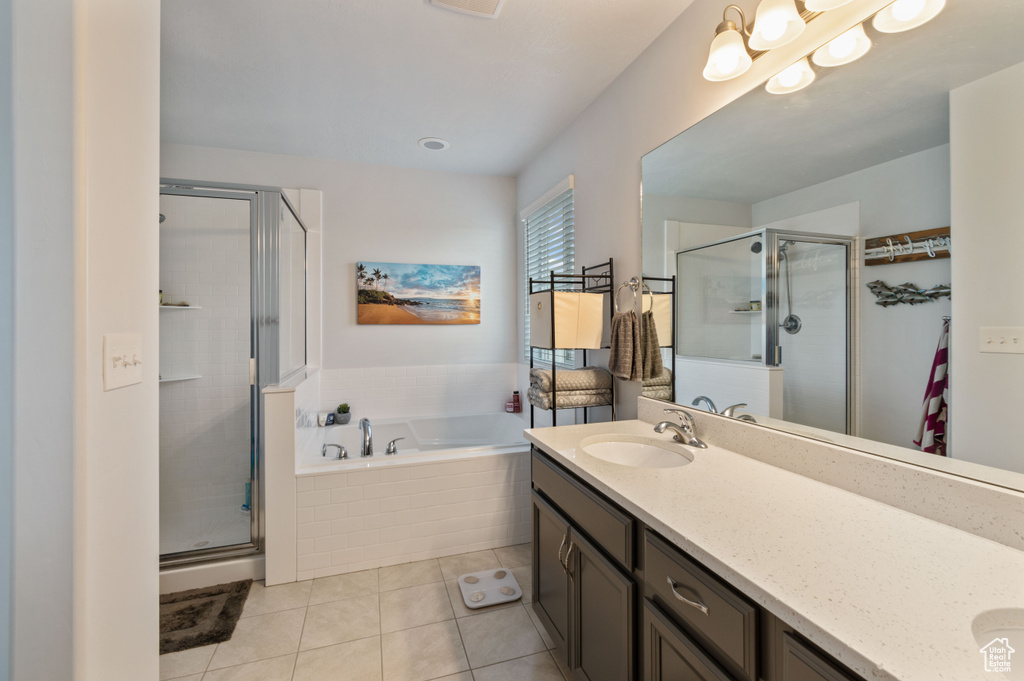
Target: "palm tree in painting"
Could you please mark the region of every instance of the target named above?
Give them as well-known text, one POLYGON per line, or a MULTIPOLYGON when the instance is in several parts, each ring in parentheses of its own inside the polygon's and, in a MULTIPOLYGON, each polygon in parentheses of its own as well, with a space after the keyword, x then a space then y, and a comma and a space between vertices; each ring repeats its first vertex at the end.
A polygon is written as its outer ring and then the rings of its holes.
POLYGON ((367 276, 363 281, 365 285, 367 288, 372 285, 374 284, 374 280, 372 276, 367 276))
POLYGON ((361 263, 357 263, 357 282, 361 288, 366 271, 365 266, 361 263))
POLYGON ((389 275, 385 272, 382 276, 382 277, 384 281, 384 290, 386 291, 389 278, 389 275))
POLYGON ((372 273, 374 280, 374 284, 375 290, 377 290, 377 286, 383 275, 379 268, 375 268, 372 273))

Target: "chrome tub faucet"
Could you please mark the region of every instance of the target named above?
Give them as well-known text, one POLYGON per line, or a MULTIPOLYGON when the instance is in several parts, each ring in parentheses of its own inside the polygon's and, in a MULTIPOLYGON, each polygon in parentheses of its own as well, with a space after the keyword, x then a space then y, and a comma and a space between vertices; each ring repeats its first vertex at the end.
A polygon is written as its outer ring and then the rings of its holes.
POLYGON ((373 455, 372 431, 370 422, 368 418, 362 418, 359 422, 359 427, 362 432, 362 440, 361 457, 369 457, 373 455))

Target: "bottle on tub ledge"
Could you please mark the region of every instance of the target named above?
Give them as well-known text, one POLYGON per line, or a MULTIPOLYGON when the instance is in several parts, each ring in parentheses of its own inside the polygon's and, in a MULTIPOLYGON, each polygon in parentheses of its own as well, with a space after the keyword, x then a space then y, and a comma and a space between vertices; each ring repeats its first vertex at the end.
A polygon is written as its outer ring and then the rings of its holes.
POLYGON ((513 413, 521 413, 522 409, 521 404, 520 394, 518 390, 513 392, 512 400, 506 403, 506 412, 513 413))

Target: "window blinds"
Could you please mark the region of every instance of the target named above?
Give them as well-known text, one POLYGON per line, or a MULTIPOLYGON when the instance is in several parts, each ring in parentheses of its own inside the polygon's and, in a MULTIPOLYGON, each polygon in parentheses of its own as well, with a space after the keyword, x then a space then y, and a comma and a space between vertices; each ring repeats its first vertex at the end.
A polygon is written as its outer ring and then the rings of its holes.
MULTIPOLYGON (((574 273, 574 242, 573 191, 572 186, 529 214, 525 219, 525 259, 526 289, 524 315, 526 357, 529 358, 530 331, 529 326, 529 280, 548 278, 550 273, 574 273)), ((573 368, 575 364, 575 353, 570 350, 556 350, 556 362, 561 367, 573 368)), ((550 351, 537 350, 534 358, 551 362, 550 351)))

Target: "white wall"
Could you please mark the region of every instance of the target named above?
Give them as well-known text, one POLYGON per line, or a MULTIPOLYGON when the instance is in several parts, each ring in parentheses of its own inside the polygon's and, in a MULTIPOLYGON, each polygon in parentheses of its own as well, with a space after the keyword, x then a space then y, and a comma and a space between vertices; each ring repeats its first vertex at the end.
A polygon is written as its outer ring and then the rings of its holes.
POLYGON ((1024 146, 1024 128, 1019 124, 1024 113, 1024 63, 951 91, 952 227, 955 252, 952 274, 954 293, 952 314, 951 367, 953 430, 953 456, 1024 473, 1024 461, 1016 428, 1024 383, 1024 356, 979 353, 980 326, 1024 326, 1024 269, 1021 265, 1024 237, 1020 216, 1024 215, 1024 157, 1019 153, 1024 146))
POLYGON ((0 278, 0 681, 9 681, 11 672, 10 640, 11 624, 13 473, 13 402, 12 398, 13 346, 13 283, 14 265, 12 160, 13 152, 12 89, 11 0, 0 0, 0 90, 0 272, 5 273, 0 278))
MULTIPOLYGON (((74 13, 76 206, 75 219, 75 405, 74 678, 78 681, 157 678, 158 596, 158 310, 155 303, 158 289, 159 70, 160 0, 75 0, 74 13), (108 392, 102 390, 102 337, 108 333, 141 333, 143 383, 108 392)), ((37 315, 53 301, 35 309, 37 315)), ((48 460, 49 476, 56 466, 48 460)), ((34 375, 40 363, 30 363, 34 375)))
POLYGON ((13 157, 13 271, 14 286, 13 373, 13 429, 13 458, 13 493, 14 519, 11 653, 3 665, 11 664, 11 679, 73 679, 72 585, 74 572, 72 561, 75 448, 69 415, 75 414, 73 365, 75 266, 74 254, 73 105, 72 0, 41 3, 30 0, 13 0, 3 11, 10 19, 13 5, 12 40, 1 44, 13 52, 13 141, 13 157))
MULTIPOLYGON (((616 257, 616 277, 620 281, 641 273, 640 210, 641 156, 758 84, 830 38, 887 4, 886 0, 853 3, 833 11, 813 22, 796 42, 762 56, 744 76, 725 83, 706 82, 701 74, 714 28, 721 20, 722 4, 716 0, 697 0, 566 129, 533 159, 518 177, 517 202, 523 208, 568 174, 575 174, 576 261, 581 264, 602 262, 609 256, 616 257)), ((634 418, 639 384, 621 384, 617 394, 619 418, 634 418)), ((751 17, 757 2, 745 0, 739 3, 751 17)), ((522 270, 522 251, 519 247, 519 263, 522 270)))

